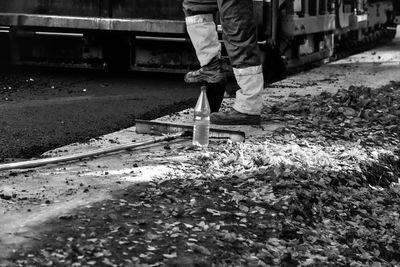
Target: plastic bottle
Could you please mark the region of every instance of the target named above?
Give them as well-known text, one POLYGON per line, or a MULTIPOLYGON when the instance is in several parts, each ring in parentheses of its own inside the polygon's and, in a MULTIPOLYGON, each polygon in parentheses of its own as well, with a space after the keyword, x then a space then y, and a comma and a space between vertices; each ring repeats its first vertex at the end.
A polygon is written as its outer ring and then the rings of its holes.
POLYGON ((193 145, 198 146, 204 148, 208 146, 209 142, 209 138, 210 116, 210 108, 206 93, 206 87, 202 85, 200 95, 194 109, 194 118, 193 141, 193 145))

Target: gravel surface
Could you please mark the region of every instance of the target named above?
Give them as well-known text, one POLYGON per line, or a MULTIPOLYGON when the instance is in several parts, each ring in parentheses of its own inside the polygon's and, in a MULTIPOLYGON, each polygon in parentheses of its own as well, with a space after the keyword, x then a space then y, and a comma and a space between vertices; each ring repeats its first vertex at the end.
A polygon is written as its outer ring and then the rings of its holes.
MULTIPOLYGON (((400 167, 398 144, 399 131, 397 118, 388 120, 391 115, 399 113, 400 87, 396 83, 373 91, 363 87, 353 87, 335 94, 324 93, 315 97, 299 96, 288 102, 273 106, 266 112, 276 120, 285 120, 286 126, 240 143, 212 140, 208 150, 195 149, 187 144, 168 144, 152 153, 137 153, 145 160, 163 159, 157 163, 134 160, 134 155, 115 155, 104 161, 111 165, 111 161, 125 162, 122 167, 100 166, 101 173, 92 180, 113 181, 117 173, 125 172, 125 179, 117 180, 119 186, 126 185, 127 179, 137 182, 124 188, 109 185, 110 196, 106 199, 81 205, 75 209, 58 208, 59 214, 43 219, 46 213, 33 208, 27 212, 29 217, 36 217, 36 223, 23 231, 5 226, 11 234, 0 235, 0 240, 25 238, 23 245, 14 250, 2 264, 0 255, 0 266, 222 266, 398 266, 400 261, 399 245, 400 167), (154 169, 161 165, 169 167, 175 171, 157 176, 150 182, 140 183, 138 177, 141 172, 148 177, 150 173, 138 170, 142 164, 154 169)), ((84 185, 93 174, 88 168, 94 161, 75 163, 83 168, 78 172, 67 166, 65 188, 84 180, 79 191, 100 193, 100 191, 84 185)), ((23 203, 22 192, 10 190, 5 192, 8 202, 23 203)), ((44 207, 55 210, 56 201, 38 197, 37 201, 44 207)), ((60 176, 61 167, 50 169, 52 176, 60 176)), ((21 179, 22 173, 14 173, 10 180, 21 179)), ((23 173, 28 177, 39 180, 35 173, 23 173)), ((4 216, 10 218, 10 212, 5 212, 4 216)), ((44 186, 47 191, 51 182, 44 186)), ((65 201, 58 197, 59 204, 65 201)), ((75 200, 81 197, 76 193, 75 200)))

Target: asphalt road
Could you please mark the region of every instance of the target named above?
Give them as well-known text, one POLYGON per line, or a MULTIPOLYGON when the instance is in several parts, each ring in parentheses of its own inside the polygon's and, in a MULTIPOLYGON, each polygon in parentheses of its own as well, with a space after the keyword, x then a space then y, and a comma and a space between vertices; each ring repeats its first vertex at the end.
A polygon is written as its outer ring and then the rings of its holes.
POLYGON ((169 74, 143 73, 112 74, 98 71, 26 67, 10 69, 4 68, 0 71, 0 162, 8 161, 12 158, 28 158, 37 156, 48 150, 75 142, 79 142, 125 128, 132 126, 136 118, 149 119, 176 112, 194 105, 199 91, 198 86, 189 86, 183 82, 183 75, 169 74))

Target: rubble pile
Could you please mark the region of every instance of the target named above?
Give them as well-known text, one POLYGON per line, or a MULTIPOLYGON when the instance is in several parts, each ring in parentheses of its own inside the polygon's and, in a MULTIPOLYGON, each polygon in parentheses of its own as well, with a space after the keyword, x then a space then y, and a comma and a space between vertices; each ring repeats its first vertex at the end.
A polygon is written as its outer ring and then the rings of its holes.
POLYGON ((324 137, 331 140, 359 140, 363 143, 369 145, 381 145, 385 144, 394 146, 399 144, 400 128, 400 92, 397 88, 398 84, 393 83, 380 89, 373 90, 367 87, 360 87, 352 86, 345 90, 340 90, 335 94, 325 93, 312 97, 298 97, 293 101, 276 104, 266 110, 266 114, 269 114, 270 119, 289 122, 286 131, 295 133, 299 136, 324 137))

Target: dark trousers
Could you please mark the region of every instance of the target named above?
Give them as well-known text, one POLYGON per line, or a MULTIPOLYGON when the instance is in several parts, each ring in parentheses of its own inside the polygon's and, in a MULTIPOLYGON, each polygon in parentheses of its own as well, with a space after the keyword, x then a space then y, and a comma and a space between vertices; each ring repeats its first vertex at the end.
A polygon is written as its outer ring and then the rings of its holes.
POLYGON ((226 49, 232 65, 235 68, 244 68, 253 66, 257 66, 261 64, 258 49, 256 33, 256 26, 253 11, 253 0, 183 0, 183 9, 186 17, 204 14, 212 14, 218 11, 220 15, 223 34, 223 38, 226 49))

